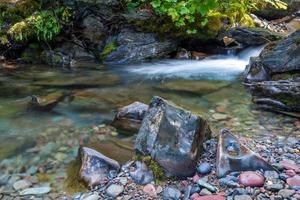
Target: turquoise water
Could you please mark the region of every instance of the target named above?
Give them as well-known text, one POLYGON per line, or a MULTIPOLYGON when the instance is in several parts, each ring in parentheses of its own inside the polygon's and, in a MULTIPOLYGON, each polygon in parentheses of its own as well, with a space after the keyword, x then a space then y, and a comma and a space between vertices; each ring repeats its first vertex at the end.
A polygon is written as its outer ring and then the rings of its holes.
POLYGON ((220 129, 225 127, 244 135, 277 134, 286 135, 293 127, 296 119, 263 111, 256 110, 251 101, 251 97, 243 87, 241 77, 250 56, 257 55, 262 47, 247 50, 238 55, 216 56, 201 61, 179 60, 167 60, 128 66, 105 66, 93 63, 81 63, 78 67, 71 69, 36 65, 14 66, 8 69, 6 65, 0 65, 0 160, 6 163, 10 163, 7 168, 16 173, 28 168, 33 165, 39 166, 46 162, 56 163, 49 173, 59 176, 64 170, 67 164, 75 158, 79 145, 88 144, 92 146, 99 146, 109 153, 117 152, 116 154, 108 155, 118 160, 125 160, 130 158, 132 151, 124 150, 117 143, 123 143, 131 149, 134 136, 122 135, 120 131, 113 128, 108 128, 110 133, 119 132, 118 136, 112 136, 117 142, 95 133, 95 126, 111 125, 118 108, 129 104, 135 101, 140 101, 148 104, 154 95, 161 96, 183 107, 207 118, 216 134, 220 129), (64 96, 52 109, 36 109, 30 104, 33 94, 41 99, 43 105, 49 104, 58 98, 64 96), (48 152, 43 154, 37 152, 48 152))

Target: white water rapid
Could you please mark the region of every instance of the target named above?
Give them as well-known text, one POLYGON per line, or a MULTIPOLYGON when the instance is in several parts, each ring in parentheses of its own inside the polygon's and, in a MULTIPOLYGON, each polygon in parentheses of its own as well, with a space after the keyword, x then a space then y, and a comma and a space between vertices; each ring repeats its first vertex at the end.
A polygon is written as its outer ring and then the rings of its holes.
POLYGON ((125 68, 125 70, 129 72, 147 76, 150 78, 159 78, 165 77, 174 78, 197 79, 229 80, 234 79, 244 71, 246 66, 249 62, 250 57, 258 56, 264 46, 259 46, 261 47, 248 48, 236 55, 220 55, 212 56, 200 61, 194 60, 164 60, 156 62, 145 63, 138 65, 132 65, 125 68))

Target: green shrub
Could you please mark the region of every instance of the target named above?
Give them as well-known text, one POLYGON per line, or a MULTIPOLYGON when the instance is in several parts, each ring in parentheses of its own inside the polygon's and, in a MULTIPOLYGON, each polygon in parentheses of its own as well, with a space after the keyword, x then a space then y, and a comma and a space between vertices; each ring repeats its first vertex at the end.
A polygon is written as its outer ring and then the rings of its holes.
POLYGON ((72 15, 71 10, 64 7, 60 7, 53 10, 48 10, 38 11, 34 13, 25 19, 12 25, 8 31, 8 34, 15 40, 19 42, 24 42, 30 39, 35 39, 43 41, 50 41, 54 39, 61 31, 63 27, 63 25, 69 22, 72 15))
POLYGON ((196 34, 200 30, 206 29, 209 31, 214 32, 218 30, 222 27, 223 22, 228 21, 228 26, 250 26, 254 25, 250 16, 250 11, 254 9, 258 9, 267 5, 270 5, 283 8, 287 5, 279 0, 125 0, 127 4, 128 9, 143 8, 153 9, 154 13, 161 17, 168 17, 174 24, 175 28, 183 30, 188 34, 196 34))

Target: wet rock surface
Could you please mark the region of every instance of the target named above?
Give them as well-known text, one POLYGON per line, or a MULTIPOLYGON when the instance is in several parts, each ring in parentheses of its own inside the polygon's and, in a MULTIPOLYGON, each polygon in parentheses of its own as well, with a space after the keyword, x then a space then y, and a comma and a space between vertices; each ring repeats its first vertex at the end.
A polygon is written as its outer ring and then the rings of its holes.
POLYGON ((135 149, 140 153, 144 155, 149 155, 162 166, 167 173, 168 174, 181 177, 191 176, 195 173, 197 162, 201 152, 201 146, 205 139, 209 137, 210 133, 210 130, 206 121, 200 117, 182 109, 159 97, 154 97, 151 102, 140 129, 135 144, 135 149))
POLYGON ((237 42, 243 45, 243 46, 260 45, 266 44, 270 42, 278 40, 282 38, 283 37, 278 34, 274 33, 265 29, 259 28, 233 28, 224 34, 228 37, 233 39, 237 42))
POLYGON ((120 129, 131 132, 138 132, 139 129, 141 125, 141 123, 144 117, 146 112, 148 109, 148 105, 145 104, 140 102, 135 102, 131 104, 126 106, 119 109, 118 108, 118 112, 114 120, 113 125, 120 129))
POLYGON ((134 32, 133 30, 123 29, 117 37, 116 42, 117 40, 117 49, 105 57, 104 62, 107 64, 118 64, 116 65, 134 63, 156 58, 165 57, 175 49, 177 45, 175 41, 165 39, 164 41, 160 39, 153 33, 134 32))
MULTIPOLYGON (((300 104, 299 99, 300 95, 299 74, 299 64, 300 60, 299 51, 299 45, 298 41, 300 37, 300 31, 296 31, 284 39, 278 42, 268 44, 261 53, 259 57, 252 58, 245 72, 245 83, 253 97, 254 102, 258 104, 262 108, 275 111, 297 112, 299 117, 300 104)), ((282 113, 289 114, 284 112, 282 113)))
POLYGON ((118 162, 105 156, 102 154, 94 150, 87 147, 83 147, 79 149, 79 155, 82 163, 80 171, 80 177, 89 184, 90 187, 93 187, 94 185, 99 184, 104 181, 108 178, 108 174, 111 170, 115 170, 118 172, 120 168, 120 166, 118 162))
MULTIPOLYGON (((262 169, 263 170, 275 170, 270 164, 266 162, 263 158, 256 154, 244 145, 239 142, 237 137, 232 134, 229 130, 223 128, 220 132, 218 148, 217 157, 217 174, 219 177, 223 177, 231 172, 252 170, 253 171, 262 169)), ((255 174, 249 175, 255 177, 255 174)), ((248 176, 246 173, 245 177, 248 176)), ((263 183, 263 178, 262 181, 263 183)))

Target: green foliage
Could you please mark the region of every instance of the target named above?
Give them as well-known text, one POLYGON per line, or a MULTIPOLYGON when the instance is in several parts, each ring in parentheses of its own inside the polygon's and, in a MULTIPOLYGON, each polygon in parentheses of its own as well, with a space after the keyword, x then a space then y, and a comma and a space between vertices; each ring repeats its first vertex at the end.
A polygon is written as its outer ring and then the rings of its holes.
POLYGON ((52 10, 48 10, 38 11, 26 18, 26 19, 14 24, 8 31, 8 33, 13 39, 17 41, 22 42, 26 41, 31 38, 44 41, 50 41, 54 38, 62 31, 63 25, 69 22, 72 15, 71 10, 65 7, 59 7, 52 10))
POLYGON ((109 43, 105 45, 105 46, 100 56, 102 58, 100 59, 105 59, 110 53, 116 50, 117 50, 117 45, 115 41, 113 41, 109 43))
POLYGON ((200 30, 206 29, 212 33, 219 30, 224 24, 228 26, 254 26, 249 12, 254 9, 258 9, 268 5, 283 8, 287 5, 279 0, 126 0, 128 9, 143 8, 149 8, 155 12, 158 16, 170 18, 176 29, 183 30, 188 34, 196 34, 200 30))

